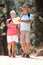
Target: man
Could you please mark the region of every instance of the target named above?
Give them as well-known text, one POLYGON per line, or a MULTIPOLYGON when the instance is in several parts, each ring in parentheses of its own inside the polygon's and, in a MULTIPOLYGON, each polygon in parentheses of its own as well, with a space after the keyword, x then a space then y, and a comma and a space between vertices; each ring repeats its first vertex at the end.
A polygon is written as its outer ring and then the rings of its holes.
POLYGON ((22 8, 23 15, 22 15, 20 20, 18 21, 21 22, 20 26, 20 30, 21 34, 20 37, 20 41, 23 52, 23 57, 29 57, 29 53, 28 55, 30 47, 30 24, 32 20, 32 14, 29 13, 29 8, 25 6, 22 8))

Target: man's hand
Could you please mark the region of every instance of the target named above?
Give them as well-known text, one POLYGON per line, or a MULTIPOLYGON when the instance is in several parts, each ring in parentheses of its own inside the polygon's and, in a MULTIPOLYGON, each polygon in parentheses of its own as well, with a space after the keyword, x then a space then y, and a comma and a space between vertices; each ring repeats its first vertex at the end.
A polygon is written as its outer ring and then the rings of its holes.
POLYGON ((19 19, 18 21, 20 22, 29 23, 32 21, 30 20, 23 20, 19 19))

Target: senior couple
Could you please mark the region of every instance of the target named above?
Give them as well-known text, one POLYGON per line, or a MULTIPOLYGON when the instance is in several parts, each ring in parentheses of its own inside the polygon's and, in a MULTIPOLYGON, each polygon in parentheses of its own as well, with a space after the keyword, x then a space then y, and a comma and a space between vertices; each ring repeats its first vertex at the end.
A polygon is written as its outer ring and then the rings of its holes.
POLYGON ((31 57, 29 56, 30 42, 30 24, 32 20, 32 14, 30 14, 29 9, 28 7, 24 6, 22 9, 23 15, 20 17, 17 16, 15 11, 14 10, 10 11, 10 19, 7 19, 6 23, 7 27, 7 36, 8 50, 8 56, 10 57, 12 57, 10 56, 15 57, 15 48, 17 42, 18 44, 18 35, 20 35, 20 41, 21 47, 23 51, 23 55, 22 56, 27 58, 31 57), (12 51, 11 52, 11 50, 12 50, 12 51))

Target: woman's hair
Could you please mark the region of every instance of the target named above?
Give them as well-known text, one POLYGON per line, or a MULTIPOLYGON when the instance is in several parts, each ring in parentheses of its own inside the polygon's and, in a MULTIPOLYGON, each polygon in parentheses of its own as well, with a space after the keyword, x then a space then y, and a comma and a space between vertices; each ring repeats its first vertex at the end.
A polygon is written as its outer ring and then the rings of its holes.
POLYGON ((10 10, 10 15, 12 13, 16 14, 16 13, 13 9, 11 12, 10 10))

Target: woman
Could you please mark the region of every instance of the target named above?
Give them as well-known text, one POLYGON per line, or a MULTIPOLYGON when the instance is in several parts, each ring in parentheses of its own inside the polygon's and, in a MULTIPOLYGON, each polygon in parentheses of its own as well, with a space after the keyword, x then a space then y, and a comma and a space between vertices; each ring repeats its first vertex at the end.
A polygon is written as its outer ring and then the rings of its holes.
MULTIPOLYGON (((18 28, 17 24, 15 24, 13 23, 13 19, 16 18, 16 14, 14 10, 10 11, 10 16, 11 18, 6 20, 8 21, 6 22, 7 26, 7 37, 8 49, 8 56, 11 57, 11 52, 12 54, 12 57, 15 57, 14 53, 16 44, 18 41, 18 28), (12 49, 12 52, 11 51, 12 49)), ((15 21, 16 23, 16 20, 15 21)))

